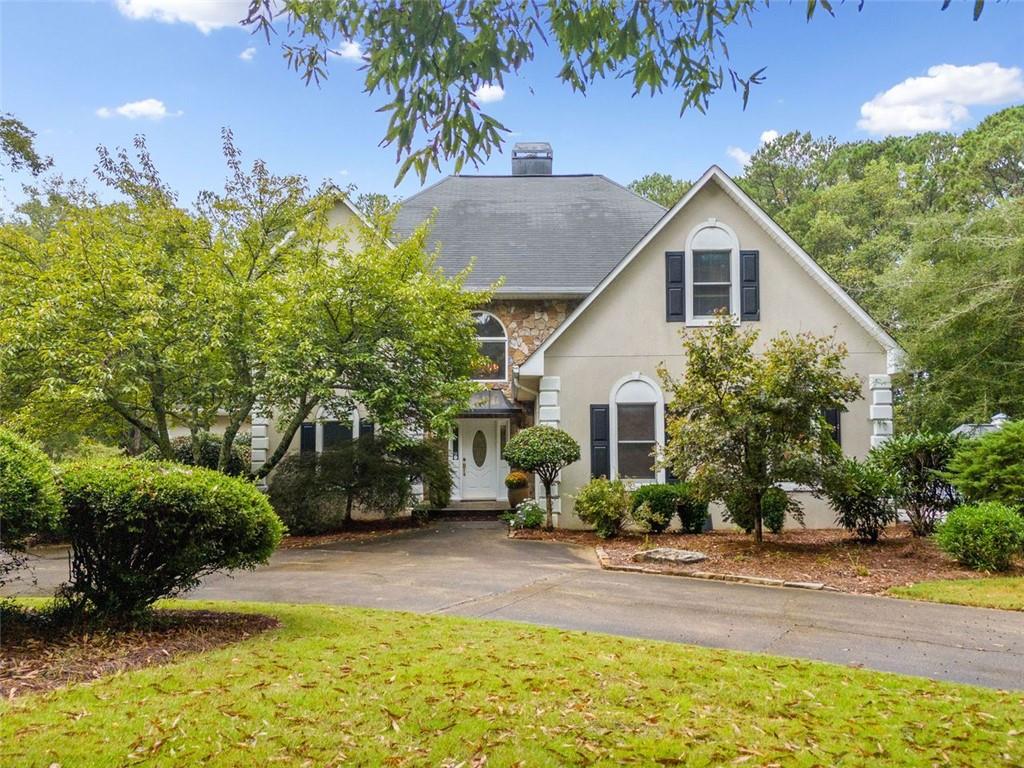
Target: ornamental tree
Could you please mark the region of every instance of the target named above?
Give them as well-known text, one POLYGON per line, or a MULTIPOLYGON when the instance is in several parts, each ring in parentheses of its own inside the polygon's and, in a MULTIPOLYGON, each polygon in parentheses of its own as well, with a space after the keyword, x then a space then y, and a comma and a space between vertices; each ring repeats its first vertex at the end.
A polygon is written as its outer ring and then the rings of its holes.
MULTIPOLYGON (((768 491, 784 481, 819 486, 826 468, 839 457, 839 449, 823 416, 824 409, 839 408, 859 397, 860 383, 844 372, 845 347, 833 338, 783 332, 769 341, 763 353, 754 354, 757 331, 739 329, 728 317, 721 317, 709 327, 685 332, 683 343, 687 365, 684 375, 677 380, 663 366, 658 370, 666 391, 671 393, 667 429, 666 459, 678 477, 691 478, 700 496, 743 505, 753 521, 758 543, 762 541, 763 523, 762 502, 768 491)), ((800 518, 801 511, 796 501, 790 501, 790 513, 800 518)))
POLYGON ((544 487, 546 496, 546 525, 549 529, 553 525, 551 488, 561 470, 580 459, 580 447, 573 437, 563 430, 544 425, 538 425, 521 430, 509 440, 505 447, 503 457, 510 465, 526 471, 535 473, 540 479, 544 487))

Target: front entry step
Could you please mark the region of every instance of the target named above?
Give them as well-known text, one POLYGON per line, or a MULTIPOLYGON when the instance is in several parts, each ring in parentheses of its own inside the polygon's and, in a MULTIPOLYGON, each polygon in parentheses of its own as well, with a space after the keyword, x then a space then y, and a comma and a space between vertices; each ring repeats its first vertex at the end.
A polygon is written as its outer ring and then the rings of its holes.
POLYGON ((447 507, 431 510, 431 517, 449 517, 461 519, 465 519, 477 517, 485 519, 495 519, 511 509, 506 501, 494 501, 482 500, 480 501, 452 501, 447 507))

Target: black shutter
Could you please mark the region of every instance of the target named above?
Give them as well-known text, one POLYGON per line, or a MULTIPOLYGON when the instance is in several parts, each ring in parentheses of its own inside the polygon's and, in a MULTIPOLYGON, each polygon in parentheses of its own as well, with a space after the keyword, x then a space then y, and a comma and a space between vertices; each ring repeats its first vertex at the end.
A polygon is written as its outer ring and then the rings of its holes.
POLYGON ((359 422, 359 437, 370 436, 374 436, 374 424, 371 418, 361 418, 359 422))
POLYGON ((841 446, 840 410, 836 408, 825 408, 823 411, 823 416, 832 429, 832 436, 837 445, 841 446))
POLYGON ((741 271, 741 320, 760 320, 759 290, 759 250, 740 251, 741 271))
POLYGON ((315 443, 315 424, 306 422, 301 424, 300 431, 300 453, 314 453, 316 448, 315 443))
POLYGON ((609 405, 592 405, 590 407, 591 462, 591 477, 610 476, 609 405))
POLYGON ((666 252, 666 322, 685 322, 685 264, 683 252, 666 252))
MULTIPOLYGON (((664 424, 665 428, 663 437, 664 441, 664 445, 667 455, 667 451, 669 440, 668 426, 669 410, 669 404, 665 402, 664 409, 664 424)), ((674 483, 678 482, 678 478, 675 476, 671 465, 667 465, 665 468, 665 479, 666 483, 674 483)))

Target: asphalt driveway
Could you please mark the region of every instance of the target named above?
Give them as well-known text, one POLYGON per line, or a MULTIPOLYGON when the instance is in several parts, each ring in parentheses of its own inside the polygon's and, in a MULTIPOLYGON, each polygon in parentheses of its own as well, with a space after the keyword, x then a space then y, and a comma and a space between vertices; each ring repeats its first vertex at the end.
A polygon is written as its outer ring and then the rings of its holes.
MULTIPOLYGON (((209 577, 191 596, 204 599, 341 604, 511 620, 722 648, 778 654, 1008 689, 1024 689, 1024 614, 850 595, 600 570, 592 551, 548 542, 508 540, 501 524, 486 522, 443 522, 432 526, 360 543, 343 542, 312 549, 278 551, 269 565, 254 572, 209 577)), ((53 549, 36 561, 37 585, 20 584, 6 593, 46 594, 67 575, 66 553, 53 549)))

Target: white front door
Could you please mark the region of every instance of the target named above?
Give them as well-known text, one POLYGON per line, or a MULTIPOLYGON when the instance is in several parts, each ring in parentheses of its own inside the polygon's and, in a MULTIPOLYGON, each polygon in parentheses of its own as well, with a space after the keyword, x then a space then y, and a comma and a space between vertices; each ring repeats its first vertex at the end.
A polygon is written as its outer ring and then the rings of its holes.
POLYGON ((495 500, 498 496, 498 456, 496 422, 491 419, 467 419, 459 422, 459 432, 461 471, 461 499, 466 500, 495 500))

